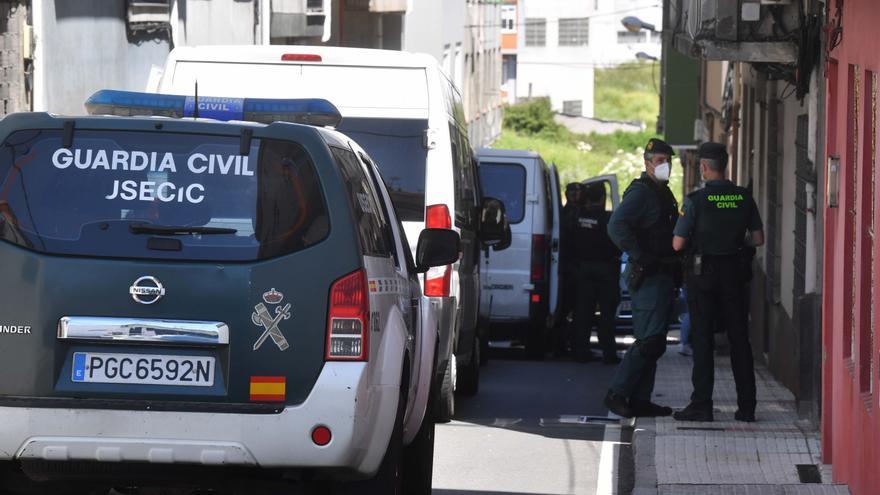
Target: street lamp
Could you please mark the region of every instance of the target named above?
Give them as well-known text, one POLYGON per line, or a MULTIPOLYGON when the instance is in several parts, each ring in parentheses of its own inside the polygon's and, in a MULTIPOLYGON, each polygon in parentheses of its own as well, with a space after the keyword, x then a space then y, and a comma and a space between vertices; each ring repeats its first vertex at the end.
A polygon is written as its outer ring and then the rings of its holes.
POLYGON ((637 17, 633 16, 627 16, 622 19, 621 22, 626 29, 631 32, 636 33, 642 30, 646 30, 655 33, 659 32, 653 24, 647 23, 643 21, 637 17))

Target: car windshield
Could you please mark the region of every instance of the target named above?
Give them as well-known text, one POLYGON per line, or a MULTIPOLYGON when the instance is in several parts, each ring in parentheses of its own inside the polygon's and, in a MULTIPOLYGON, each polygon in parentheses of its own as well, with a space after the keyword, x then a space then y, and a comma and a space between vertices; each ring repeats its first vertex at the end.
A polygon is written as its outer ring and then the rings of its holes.
POLYGON ((6 139, 0 152, 0 239, 45 253, 88 256, 163 259, 241 261, 270 258, 297 251, 322 241, 330 231, 326 205, 311 157, 301 145, 287 141, 253 139, 246 155, 240 154, 240 137, 210 135, 78 130, 66 147, 60 130, 16 131, 6 139))
POLYGON ((356 141, 370 156, 376 162, 388 187, 396 210, 402 221, 424 221, 425 187, 427 151, 424 144, 427 120, 407 119, 349 118, 345 117, 337 129, 356 141))
POLYGON ((504 204, 509 223, 514 224, 521 222, 524 216, 524 212, 526 177, 526 171, 524 167, 516 164, 494 163, 481 162, 479 166, 483 197, 494 197, 504 204))

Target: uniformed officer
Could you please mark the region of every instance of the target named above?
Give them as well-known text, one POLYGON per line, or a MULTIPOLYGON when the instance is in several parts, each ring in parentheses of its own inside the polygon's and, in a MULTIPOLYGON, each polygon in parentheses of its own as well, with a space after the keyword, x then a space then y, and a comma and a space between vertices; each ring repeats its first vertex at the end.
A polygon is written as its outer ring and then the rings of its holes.
POLYGON ((608 230, 611 240, 629 256, 625 276, 632 302, 634 343, 625 355, 616 373, 604 402, 610 411, 622 417, 645 416, 669 416, 672 412, 671 408, 657 405, 650 401, 654 386, 657 362, 665 351, 669 312, 674 299, 675 287, 674 279, 678 265, 671 245, 673 229, 678 216, 678 205, 668 185, 671 170, 670 161, 674 153, 668 144, 658 139, 650 139, 646 146, 644 156, 645 172, 628 187, 619 206, 610 219, 608 230))
POLYGON ((706 186, 686 196, 682 208, 683 213, 674 230, 673 246, 676 251, 682 251, 689 245, 690 261, 686 274, 688 299, 692 326, 693 363, 692 380, 694 389, 690 404, 684 409, 675 413, 675 419, 685 421, 713 421, 712 401, 714 381, 714 328, 719 325, 725 329, 729 339, 731 363, 736 386, 738 407, 734 417, 740 421, 755 422, 756 391, 753 359, 748 330, 747 282, 751 257, 749 248, 762 245, 764 241, 763 228, 757 206, 748 189, 737 186, 724 178, 728 155, 723 144, 709 142, 699 148, 700 168, 706 186))
POLYGON ((579 208, 572 238, 573 255, 577 264, 577 303, 575 311, 575 359, 583 362, 593 360, 593 355, 590 349, 590 338, 595 318, 595 310, 598 301, 600 315, 597 331, 604 364, 616 364, 621 361, 616 352, 615 331, 615 322, 616 310, 620 300, 620 251, 611 241, 607 233, 607 228, 611 214, 605 208, 605 189, 603 184, 592 184, 584 188, 584 205, 579 208))
POLYGON ((560 264, 562 268, 560 275, 562 288, 561 311, 562 319, 554 334, 554 346, 556 355, 560 356, 567 354, 571 338, 571 326, 568 321, 569 314, 575 309, 577 296, 576 260, 573 253, 574 249, 572 240, 583 189, 583 184, 575 182, 566 185, 565 191, 566 203, 563 207, 561 217, 560 242, 560 264))

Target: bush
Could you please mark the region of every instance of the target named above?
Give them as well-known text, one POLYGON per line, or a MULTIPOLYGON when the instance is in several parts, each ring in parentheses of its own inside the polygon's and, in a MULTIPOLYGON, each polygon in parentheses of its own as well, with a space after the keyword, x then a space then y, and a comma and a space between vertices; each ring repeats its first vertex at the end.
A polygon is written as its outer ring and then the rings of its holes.
POLYGON ((536 98, 528 102, 510 106, 505 109, 504 127, 520 134, 532 136, 539 136, 547 138, 555 138, 568 137, 569 132, 565 127, 555 122, 550 100, 546 98, 536 98))

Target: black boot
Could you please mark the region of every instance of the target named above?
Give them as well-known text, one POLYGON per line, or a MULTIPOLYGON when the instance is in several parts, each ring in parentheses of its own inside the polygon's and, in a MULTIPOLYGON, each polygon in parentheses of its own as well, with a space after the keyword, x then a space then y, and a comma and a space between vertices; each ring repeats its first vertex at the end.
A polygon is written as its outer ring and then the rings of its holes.
POLYGON ((735 420, 743 422, 755 422, 756 420, 754 409, 749 410, 740 408, 735 413, 735 420))
POLYGON ((604 400, 604 404, 609 411, 619 416, 626 418, 630 418, 634 417, 634 413, 628 403, 626 398, 616 394, 609 390, 604 400))
POLYGON ((712 405, 711 402, 707 403, 699 403, 691 402, 686 408, 673 414, 674 419, 681 421, 710 422, 714 421, 712 405))
POLYGON ((673 410, 669 407, 659 405, 646 400, 640 400, 634 399, 630 401, 630 406, 636 417, 666 417, 672 415, 673 410))

